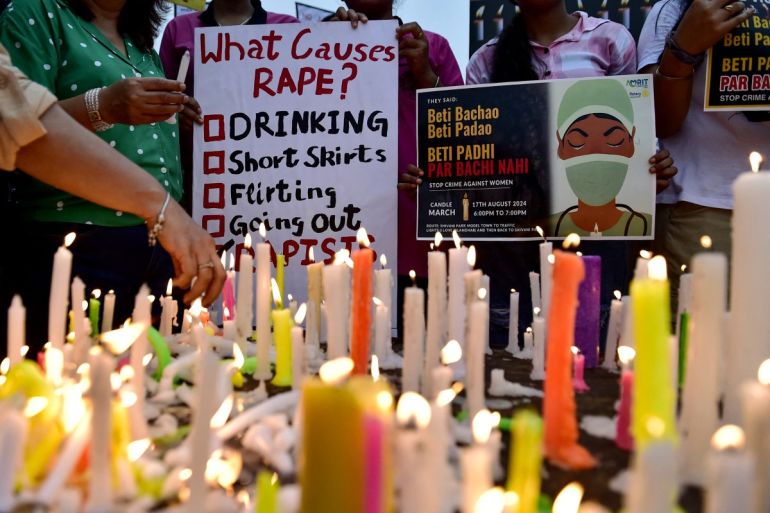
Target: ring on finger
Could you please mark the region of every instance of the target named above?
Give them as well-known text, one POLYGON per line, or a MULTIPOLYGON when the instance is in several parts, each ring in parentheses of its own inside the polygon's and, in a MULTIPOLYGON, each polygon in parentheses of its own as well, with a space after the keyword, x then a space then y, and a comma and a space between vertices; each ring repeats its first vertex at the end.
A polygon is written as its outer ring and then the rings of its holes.
POLYGON ((213 269, 215 265, 212 261, 208 261, 208 262, 201 264, 198 265, 198 270, 203 270, 201 269, 209 268, 213 269))
POLYGON ((735 13, 738 9, 737 2, 733 2, 724 6, 723 9, 730 13, 735 13))

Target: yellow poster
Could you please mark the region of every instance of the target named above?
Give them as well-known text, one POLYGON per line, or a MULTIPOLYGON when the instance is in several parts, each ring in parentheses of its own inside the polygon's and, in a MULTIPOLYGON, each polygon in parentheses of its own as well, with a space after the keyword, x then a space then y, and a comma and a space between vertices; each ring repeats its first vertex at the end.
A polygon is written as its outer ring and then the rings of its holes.
POLYGON ((203 11, 206 6, 205 0, 171 0, 172 3, 198 11, 203 11))

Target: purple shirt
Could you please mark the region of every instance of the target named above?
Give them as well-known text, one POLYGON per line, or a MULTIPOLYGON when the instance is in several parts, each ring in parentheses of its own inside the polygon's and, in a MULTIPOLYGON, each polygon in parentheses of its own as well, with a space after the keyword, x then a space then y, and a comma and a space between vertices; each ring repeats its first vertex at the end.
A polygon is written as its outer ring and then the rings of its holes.
MULTIPOLYGON (((399 191, 398 208, 398 275, 407 275, 410 270, 414 270, 418 276, 427 276, 427 255, 430 243, 426 241, 416 241, 416 220, 417 214, 416 201, 403 191, 399 191)), ((409 164, 417 164, 416 101, 416 89, 412 81, 408 65, 405 59, 401 59, 399 67, 399 144, 398 175, 404 172, 409 164)), ((443 86, 456 86, 463 85, 461 71, 447 40, 440 35, 426 31, 424 33, 429 45, 429 61, 432 68, 439 77, 443 86)))
MULTIPOLYGON (((557 79, 636 74, 636 49, 634 39, 626 28, 619 24, 605 19, 590 17, 585 12, 577 12, 572 15, 579 17, 578 22, 572 30, 547 46, 531 41, 533 52, 533 69, 540 79, 557 79)), ((477 84, 490 83, 494 62, 494 55, 497 43, 497 37, 484 45, 471 57, 466 72, 466 80, 468 84, 477 84)))

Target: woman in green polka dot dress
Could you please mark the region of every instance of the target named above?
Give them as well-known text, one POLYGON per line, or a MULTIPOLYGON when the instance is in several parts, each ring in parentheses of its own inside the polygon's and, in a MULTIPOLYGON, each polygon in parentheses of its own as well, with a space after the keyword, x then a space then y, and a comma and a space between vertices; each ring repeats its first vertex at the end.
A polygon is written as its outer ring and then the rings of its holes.
MULTIPOLYGON (((183 94, 184 84, 165 79, 160 60, 151 47, 161 18, 162 0, 13 0, 0 16, 0 42, 8 49, 14 63, 33 80, 47 87, 58 97, 60 106, 85 127, 94 131, 108 143, 158 180, 175 199, 180 199, 182 192, 177 125, 164 121, 178 113, 195 116, 194 100, 183 94)), ((13 181, 10 214, 2 216, 15 248, 1 256, 3 296, 7 290, 21 292, 30 316, 38 318, 39 331, 28 335, 30 345, 44 343, 52 256, 67 232, 74 231, 79 235, 73 247, 73 274, 81 277, 89 289, 116 290, 117 300, 115 320, 121 322, 132 313, 133 297, 145 281, 159 298, 172 274, 172 262, 163 249, 148 247, 146 227, 141 219, 118 211, 109 210, 19 175, 13 181)))

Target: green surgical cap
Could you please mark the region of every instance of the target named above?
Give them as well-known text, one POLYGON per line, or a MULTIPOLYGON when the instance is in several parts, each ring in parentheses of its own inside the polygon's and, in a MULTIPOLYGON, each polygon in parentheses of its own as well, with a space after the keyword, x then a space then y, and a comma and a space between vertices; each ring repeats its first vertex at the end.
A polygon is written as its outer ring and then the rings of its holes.
POLYGON ((631 133, 634 119, 633 107, 627 91, 620 81, 613 79, 595 79, 591 80, 581 80, 570 86, 564 94, 560 103, 557 118, 558 133, 563 137, 567 129, 577 119, 590 114, 606 114, 617 118, 626 128, 631 133))

